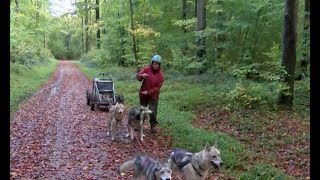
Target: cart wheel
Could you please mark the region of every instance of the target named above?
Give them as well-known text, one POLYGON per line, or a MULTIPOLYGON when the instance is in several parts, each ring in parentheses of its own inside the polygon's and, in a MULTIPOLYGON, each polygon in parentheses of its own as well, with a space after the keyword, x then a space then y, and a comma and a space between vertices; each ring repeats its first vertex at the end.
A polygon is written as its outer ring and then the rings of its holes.
POLYGON ((91 103, 91 110, 94 111, 94 105, 95 104, 91 103))
POLYGON ((85 104, 90 105, 90 97, 89 99, 90 95, 88 88, 86 91, 86 95, 87 103, 85 104))
POLYGON ((85 104, 90 105, 90 100, 91 99, 87 98, 87 103, 85 104))

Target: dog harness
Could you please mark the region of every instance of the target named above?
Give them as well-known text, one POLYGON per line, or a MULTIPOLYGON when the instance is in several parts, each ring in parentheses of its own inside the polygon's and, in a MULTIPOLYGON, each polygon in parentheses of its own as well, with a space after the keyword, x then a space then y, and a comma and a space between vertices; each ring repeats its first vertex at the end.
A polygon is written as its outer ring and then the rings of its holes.
MULTIPOLYGON (((201 173, 197 170, 195 166, 191 163, 191 159, 187 159, 189 160, 185 161, 178 165, 178 168, 181 169, 185 166, 190 163, 191 164, 193 168, 200 177, 202 177, 201 173)), ((199 168, 202 170, 203 170, 200 165, 199 164, 199 168)))
MULTIPOLYGON (((192 166, 199 176, 202 177, 201 173, 197 170, 191 162, 190 162, 192 166)), ((199 164, 199 169, 203 170, 200 165, 199 164)))

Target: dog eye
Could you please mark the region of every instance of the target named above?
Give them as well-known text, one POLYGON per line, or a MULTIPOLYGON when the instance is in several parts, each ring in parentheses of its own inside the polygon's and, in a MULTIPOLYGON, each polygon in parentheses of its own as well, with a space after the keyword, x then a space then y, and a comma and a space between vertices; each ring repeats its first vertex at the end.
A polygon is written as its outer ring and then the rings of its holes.
POLYGON ((211 157, 215 158, 218 156, 214 155, 211 157))

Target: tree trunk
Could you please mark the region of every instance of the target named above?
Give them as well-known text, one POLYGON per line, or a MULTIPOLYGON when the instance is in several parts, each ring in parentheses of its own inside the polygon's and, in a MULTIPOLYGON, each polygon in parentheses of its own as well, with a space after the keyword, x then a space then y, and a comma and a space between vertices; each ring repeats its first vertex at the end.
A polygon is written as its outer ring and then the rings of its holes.
POLYGON ((304 35, 302 53, 302 58, 300 66, 301 70, 300 74, 298 76, 299 79, 301 79, 306 76, 308 76, 307 69, 308 66, 310 62, 310 56, 309 52, 310 48, 310 11, 310 0, 305 0, 305 7, 304 26, 304 35))
POLYGON ((282 64, 285 68, 287 74, 284 75, 284 83, 288 85, 289 86, 289 90, 284 90, 280 92, 279 100, 279 104, 284 105, 288 107, 292 107, 293 103, 294 91, 294 79, 296 60, 296 46, 297 36, 296 31, 297 21, 297 17, 298 1, 296 0, 285 0, 284 23, 283 46, 282 64))
POLYGON ((122 66, 124 65, 125 59, 124 57, 125 53, 125 43, 124 39, 125 31, 124 27, 121 25, 120 21, 122 16, 121 16, 119 11, 118 11, 119 27, 120 43, 120 58, 119 58, 120 60, 118 64, 122 66))
MULTIPOLYGON (((99 5, 99 0, 96 0, 96 6, 97 4, 96 11, 96 23, 99 23, 100 16, 99 5)), ((97 48, 100 49, 100 29, 98 25, 98 27, 96 36, 97 38, 97 48)))
POLYGON ((245 55, 246 49, 246 42, 249 32, 249 27, 247 27, 245 31, 245 35, 242 47, 241 54, 240 56, 243 57, 245 55))
POLYGON ((197 17, 197 8, 198 0, 195 0, 195 17, 197 17))
POLYGON ((85 52, 84 51, 84 33, 83 32, 84 28, 84 24, 83 17, 81 17, 81 23, 82 27, 81 32, 81 43, 82 41, 81 48, 81 53, 85 52))
POLYGON ((85 14, 85 18, 84 22, 85 28, 85 35, 86 33, 85 40, 85 52, 88 53, 89 51, 89 44, 90 46, 89 41, 89 34, 88 30, 89 32, 88 25, 89 27, 88 20, 88 7, 87 0, 85 0, 86 7, 85 12, 86 10, 85 14))
MULTIPOLYGON (((132 41, 133 45, 132 49, 134 56, 135 60, 139 59, 137 57, 137 52, 136 43, 135 34, 132 34, 132 41)), ((130 7, 130 11, 131 25, 131 29, 133 33, 134 31, 134 26, 133 15, 133 11, 132 0, 129 0, 130 7)))
POLYGON ((197 51, 197 56, 199 62, 203 61, 206 57, 205 40, 205 38, 203 32, 206 28, 206 0, 197 0, 197 34, 198 32, 197 43, 198 48, 197 51))
MULTIPOLYGON (((217 52, 217 56, 216 54, 217 59, 220 59, 223 51, 223 48, 219 44, 223 42, 225 39, 223 35, 219 34, 217 36, 217 45, 218 43, 217 52)), ((221 30, 225 29, 223 27, 224 18, 225 20, 224 16, 220 10, 218 13, 218 20, 217 27, 221 30)), ((217 3, 218 6, 222 5, 222 0, 218 0, 217 3)))
POLYGON ((18 14, 19 11, 19 5, 18 0, 15 0, 16 7, 15 10, 18 14))
MULTIPOLYGON (((187 2, 186 0, 182 0, 182 19, 185 20, 187 19, 187 2)), ((188 50, 187 41, 186 41, 184 46, 182 50, 183 54, 186 55, 188 50)), ((184 24, 182 27, 182 29, 185 35, 186 32, 187 33, 186 25, 184 24)))

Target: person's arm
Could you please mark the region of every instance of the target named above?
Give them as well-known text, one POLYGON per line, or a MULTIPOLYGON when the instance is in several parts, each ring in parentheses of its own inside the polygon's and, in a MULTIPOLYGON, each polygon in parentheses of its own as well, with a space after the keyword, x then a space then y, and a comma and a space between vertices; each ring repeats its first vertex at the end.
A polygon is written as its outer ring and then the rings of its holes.
POLYGON ((145 72, 145 68, 143 68, 143 69, 139 71, 136 75, 136 77, 138 81, 142 81, 144 78, 142 74, 146 73, 145 72))
POLYGON ((164 81, 164 77, 162 76, 156 86, 152 88, 147 91, 147 94, 153 94, 160 91, 160 89, 162 86, 164 81))

